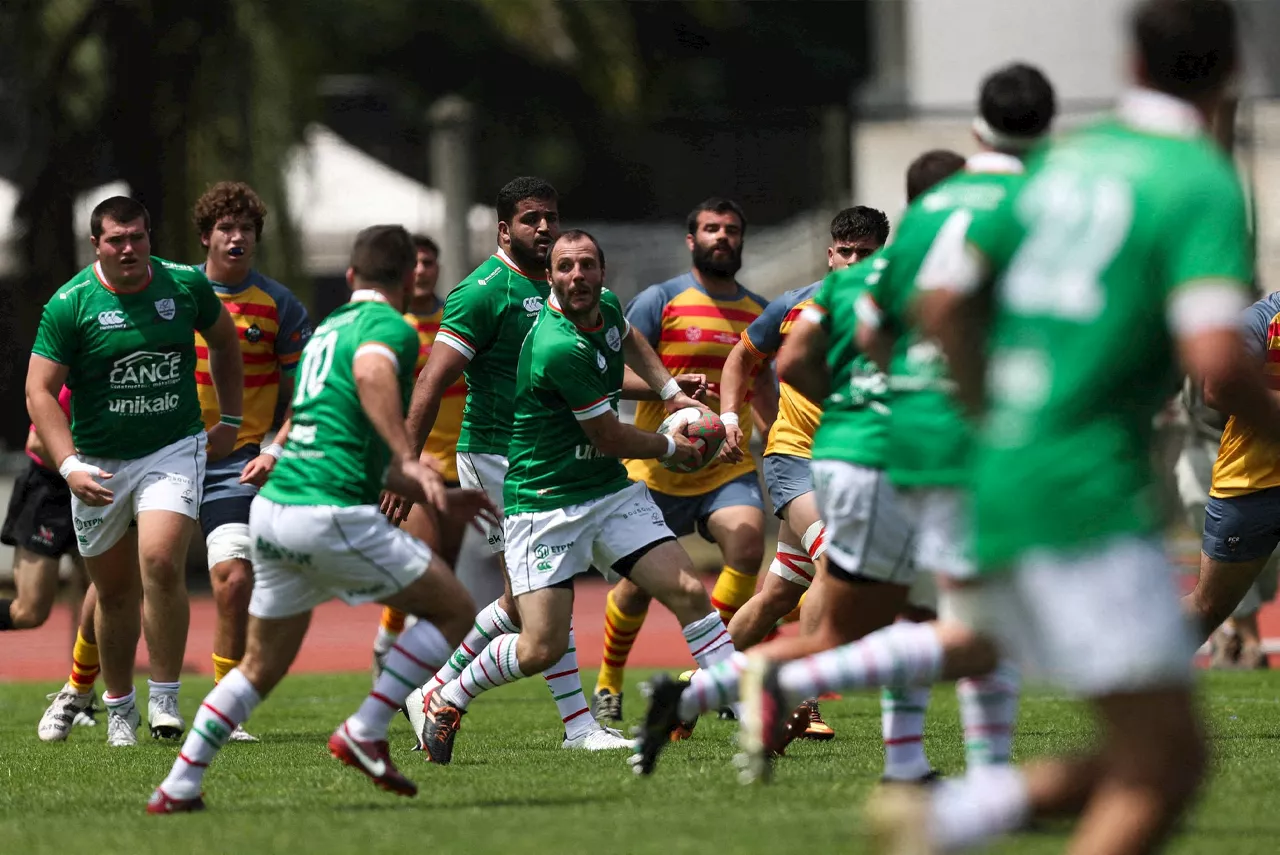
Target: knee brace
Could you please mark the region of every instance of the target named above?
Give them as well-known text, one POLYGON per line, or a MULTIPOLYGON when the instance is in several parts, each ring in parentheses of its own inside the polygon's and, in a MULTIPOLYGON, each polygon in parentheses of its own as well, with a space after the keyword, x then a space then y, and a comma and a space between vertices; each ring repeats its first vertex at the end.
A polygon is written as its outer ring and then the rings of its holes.
POLYGON ((238 560, 251 561, 251 542, 248 523, 228 523, 217 527, 206 538, 207 561, 210 571, 217 564, 230 560, 238 560))

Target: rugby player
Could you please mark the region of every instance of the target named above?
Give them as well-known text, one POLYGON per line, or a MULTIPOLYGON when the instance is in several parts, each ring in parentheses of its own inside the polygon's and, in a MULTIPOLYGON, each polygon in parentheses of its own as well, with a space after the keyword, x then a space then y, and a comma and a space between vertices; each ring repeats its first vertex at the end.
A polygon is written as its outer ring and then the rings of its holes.
POLYGON ((390 525, 377 503, 384 487, 450 515, 449 524, 467 524, 477 513, 493 515, 486 496, 477 491, 447 491, 437 472, 419 461, 418 448, 405 428, 404 414, 419 349, 418 333, 402 319, 403 303, 413 275, 414 249, 408 233, 401 226, 373 226, 357 235, 347 276, 353 297, 320 324, 304 351, 284 454, 263 491, 253 500, 250 521, 255 576, 245 657, 206 697, 170 774, 151 796, 146 812, 160 814, 203 810, 202 785, 205 770, 232 733, 286 675, 305 637, 314 607, 336 598, 351 604, 377 601, 421 618, 398 638, 370 695, 329 739, 329 752, 391 792, 412 797, 418 789, 395 768, 387 748, 386 729, 409 692, 439 665, 469 625, 473 603, 448 566, 423 543, 390 525))
POLYGON ((141 620, 147 632, 151 672, 148 720, 154 737, 177 738, 185 727, 177 706, 189 615, 184 576, 187 548, 200 505, 206 454, 216 461, 232 451, 240 424, 243 376, 235 325, 202 271, 150 256, 149 216, 142 204, 126 197, 112 197, 96 205, 89 224, 97 261, 71 279, 46 304, 34 344, 26 382, 27 406, 37 431, 70 489, 78 546, 97 591, 96 626, 108 715, 107 740, 113 746, 135 745, 140 717, 134 702, 133 667, 141 620), (194 336, 198 330, 208 342, 210 370, 222 417, 205 433, 196 385, 194 336), (63 385, 73 390, 69 422, 56 399, 63 385))

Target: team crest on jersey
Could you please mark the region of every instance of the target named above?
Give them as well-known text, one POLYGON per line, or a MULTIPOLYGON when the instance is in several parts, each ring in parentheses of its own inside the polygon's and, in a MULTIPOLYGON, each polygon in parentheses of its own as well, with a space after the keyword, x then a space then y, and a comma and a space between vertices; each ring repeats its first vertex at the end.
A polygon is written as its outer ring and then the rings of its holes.
POLYGON ((611 327, 607 332, 605 337, 608 345, 613 351, 618 352, 621 346, 621 335, 619 331, 616 327, 611 327))
POLYGON ((263 331, 254 323, 247 328, 245 332, 245 339, 250 343, 257 343, 262 339, 263 331))
POLYGON ((597 359, 597 363, 599 370, 604 371, 606 368, 607 364, 605 356, 601 352, 597 350, 596 353, 597 359))
POLYGON ((157 312, 161 318, 167 321, 172 320, 176 314, 176 306, 175 301, 171 298, 163 298, 154 302, 155 307, 157 312))
POLYGON ((543 302, 542 297, 538 296, 524 298, 523 306, 527 313, 538 313, 542 308, 543 302))
POLYGON ((702 330, 697 327, 690 327, 685 330, 685 336, 688 342, 699 342, 702 337, 702 330))

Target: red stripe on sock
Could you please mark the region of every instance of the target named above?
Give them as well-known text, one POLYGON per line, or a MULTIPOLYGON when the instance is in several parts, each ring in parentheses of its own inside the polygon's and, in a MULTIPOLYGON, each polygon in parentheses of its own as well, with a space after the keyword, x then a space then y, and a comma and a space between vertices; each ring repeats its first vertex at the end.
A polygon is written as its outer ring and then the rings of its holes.
POLYGON ((459 688, 466 694, 469 699, 474 700, 476 696, 470 693, 465 687, 460 680, 458 683, 459 688))
POLYGON ((611 667, 618 668, 624 667, 626 663, 626 659, 615 659, 609 658, 607 655, 601 658, 603 662, 611 667))
POLYGON ((460 646, 470 657, 474 658, 477 654, 467 646, 464 641, 460 646))
POLYGON ((78 661, 73 656, 73 667, 82 671, 96 671, 100 669, 100 665, 87 665, 78 661))
POLYGON ((578 673, 578 669, 573 669, 549 675, 544 675, 544 680, 550 680, 557 679, 561 677, 569 676, 578 673))
POLYGON ((616 637, 621 637, 634 638, 638 633, 642 627, 642 625, 630 630, 623 630, 614 625, 612 621, 606 615, 605 619, 606 635, 612 635, 616 637))
POLYGON ((915 735, 884 740, 884 745, 889 746, 916 743, 922 742, 922 735, 915 735))
POLYGON ((385 704, 393 710, 397 710, 400 708, 401 704, 395 702, 383 695, 375 691, 371 692, 370 693, 369 697, 373 698, 385 704))
POLYGON ((425 670, 435 670, 435 667, 419 659, 408 652, 398 644, 393 645, 392 650, 400 653, 417 665, 425 670))
POLYGON ((697 650, 693 652, 694 658, 716 645, 724 638, 728 637, 727 629, 723 629, 713 640, 697 650))
POLYGON ((220 711, 213 707, 206 701, 201 704, 202 707, 207 709, 224 722, 230 728, 234 729, 236 725, 231 719, 220 711))
POLYGON ((179 758, 188 764, 195 767, 204 768, 208 768, 208 763, 204 763, 193 760, 187 757, 184 753, 180 752, 179 758))
POLYGON ((587 707, 583 707, 582 709, 562 719, 562 723, 567 723, 572 720, 590 711, 587 707))
MULTIPOLYGON (((481 667, 482 672, 486 678, 486 680, 494 686, 499 684, 489 676, 483 662, 483 656, 476 658, 475 662, 481 667)), ((497 664, 495 657, 495 665, 497 664)))

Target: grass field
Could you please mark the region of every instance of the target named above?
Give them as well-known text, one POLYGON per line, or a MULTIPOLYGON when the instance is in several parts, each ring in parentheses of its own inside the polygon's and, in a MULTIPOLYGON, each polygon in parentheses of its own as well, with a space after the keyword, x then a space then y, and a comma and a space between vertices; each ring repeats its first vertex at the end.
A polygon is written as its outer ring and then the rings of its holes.
MULTIPOLYGON (((740 787, 732 764, 734 725, 705 718, 692 740, 669 749, 652 779, 634 779, 620 755, 560 751, 560 727, 543 683, 534 679, 490 693, 472 706, 450 767, 430 767, 407 749, 412 736, 402 718, 392 726, 395 759, 422 787, 417 799, 405 800, 383 793, 329 757, 323 745, 333 727, 353 708, 368 687, 366 674, 293 676, 258 712, 249 730, 264 737, 259 745, 232 744, 218 757, 206 781, 207 814, 151 818, 142 813, 148 794, 166 773, 178 747, 144 738, 137 750, 107 749, 104 728, 76 728, 67 744, 44 745, 34 735, 49 685, 26 683, 0 685, 0 852, 30 855, 90 851, 97 855, 156 853, 439 853, 721 853, 863 852, 859 809, 881 770, 878 700, 867 693, 824 705, 838 736, 834 743, 794 745, 771 787, 740 787)), ((1206 674, 1204 687, 1215 752, 1214 779, 1198 809, 1170 851, 1181 853, 1274 853, 1280 845, 1280 673, 1206 674)), ((1015 750, 1018 757, 1069 750, 1085 743, 1091 726, 1083 710, 1059 696, 1035 691, 1026 698, 1015 750)), ((928 724, 927 750, 942 772, 960 771, 963 758, 953 690, 937 689, 928 724)), ((1061 851, 1066 829, 1052 828, 1006 842, 997 852, 1044 853, 1061 851)), ((184 685, 183 711, 189 719, 211 682, 193 678, 184 685)), ((641 715, 641 697, 632 685, 627 714, 641 715)))

